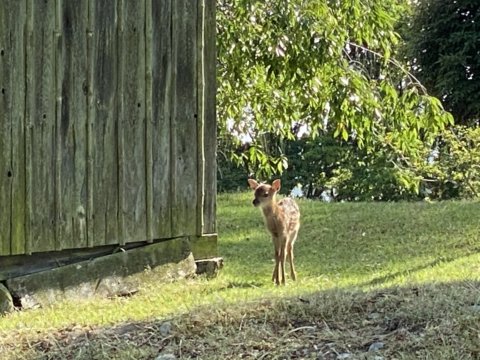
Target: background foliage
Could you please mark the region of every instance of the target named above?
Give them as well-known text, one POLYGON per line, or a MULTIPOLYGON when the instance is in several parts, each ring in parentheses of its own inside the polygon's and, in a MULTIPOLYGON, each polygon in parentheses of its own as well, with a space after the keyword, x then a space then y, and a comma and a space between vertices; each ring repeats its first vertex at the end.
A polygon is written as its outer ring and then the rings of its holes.
POLYGON ((426 196, 436 199, 463 198, 471 198, 480 196, 480 128, 476 127, 468 127, 459 125, 444 132, 440 138, 434 154, 434 159, 426 164, 423 170, 423 175, 426 180, 424 183, 424 191, 426 196))
MULTIPOLYGON (((449 111, 452 106, 425 76, 423 57, 418 55, 428 53, 433 64, 436 54, 425 46, 436 43, 421 43, 422 27, 428 17, 424 12, 436 2, 423 1, 413 4, 405 0, 334 1, 314 2, 297 0, 283 1, 236 0, 219 2, 217 19, 218 47, 219 190, 245 189, 247 175, 266 180, 282 175, 285 192, 300 183, 308 196, 318 196, 325 191, 337 200, 388 200, 477 196, 476 171, 465 167, 477 165, 475 156, 466 155, 477 141, 475 131, 452 127, 453 117, 444 110, 442 102, 430 93, 440 97, 449 111)), ((449 22, 475 18, 477 11, 454 17, 460 6, 437 8, 449 22)), ((470 50, 478 38, 471 32, 463 32, 465 48, 470 50)), ((460 115, 460 122, 473 126, 475 121, 467 121, 476 111, 472 108, 460 115)), ((440 77, 450 78, 448 66, 434 73, 440 77)), ((470 93, 456 96, 461 99, 470 93)), ((436 12, 439 23, 441 14, 436 12)))
POLYGON ((433 95, 441 99, 446 109, 454 115, 456 122, 460 124, 471 125, 478 122, 480 114, 480 103, 477 98, 480 91, 480 59, 479 55, 480 45, 480 3, 476 0, 427 0, 422 0, 418 5, 403 31, 407 57, 411 60, 412 70, 433 95))

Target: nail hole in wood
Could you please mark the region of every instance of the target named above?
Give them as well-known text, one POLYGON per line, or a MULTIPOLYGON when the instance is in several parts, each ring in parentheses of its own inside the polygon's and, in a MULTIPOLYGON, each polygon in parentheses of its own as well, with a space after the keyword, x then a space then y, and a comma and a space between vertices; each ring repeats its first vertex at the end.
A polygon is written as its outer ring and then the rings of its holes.
POLYGON ((4 49, 1 49, 0 51, 0 55, 3 56, 4 56, 5 52, 4 49))
POLYGON ((7 175, 9 178, 12 177, 12 172, 10 171, 8 171, 7 175))
POLYGON ((2 88, 1 91, 2 94, 5 94, 5 88, 2 88))
POLYGON ((139 109, 141 107, 141 103, 138 103, 137 106, 139 109))

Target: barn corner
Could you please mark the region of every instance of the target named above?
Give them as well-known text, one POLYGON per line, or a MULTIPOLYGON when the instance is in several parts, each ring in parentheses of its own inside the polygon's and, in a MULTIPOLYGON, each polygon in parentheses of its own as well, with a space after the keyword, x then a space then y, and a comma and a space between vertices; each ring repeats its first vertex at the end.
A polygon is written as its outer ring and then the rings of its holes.
POLYGON ((219 270, 222 261, 217 258, 216 207, 215 0, 121 1, 114 0, 58 1, 5 0, 0 3, 0 85, 2 92, 0 99, 0 202, 4 206, 0 219, 0 287, 13 293, 13 302, 22 299, 28 307, 68 297, 135 293, 135 274, 144 274, 146 269, 153 269, 150 274, 165 280, 193 275, 200 268, 219 270), (43 299, 31 300, 31 294, 43 293, 43 299))

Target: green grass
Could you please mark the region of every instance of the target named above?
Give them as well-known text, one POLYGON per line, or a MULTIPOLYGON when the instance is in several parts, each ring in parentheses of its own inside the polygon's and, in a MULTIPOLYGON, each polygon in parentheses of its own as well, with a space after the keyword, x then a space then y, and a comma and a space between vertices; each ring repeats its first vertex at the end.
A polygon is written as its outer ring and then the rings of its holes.
POLYGON ((15 313, 0 319, 0 353, 6 354, 4 358, 116 358, 125 359, 154 358, 160 352, 173 352, 179 357, 220 358, 237 358, 242 354, 247 358, 314 358, 318 356, 335 359, 340 354, 349 354, 355 358, 374 358, 367 350, 372 341, 380 340, 386 344, 379 354, 399 358, 475 358, 480 352, 478 337, 480 314, 473 305, 480 303, 480 247, 479 236, 480 203, 476 202, 408 203, 341 203, 329 204, 301 200, 302 224, 295 250, 296 264, 299 280, 294 283, 287 278, 287 286, 277 287, 270 282, 273 268, 273 247, 263 224, 260 212, 251 205, 251 194, 226 194, 219 196, 218 215, 219 251, 226 264, 218 277, 211 280, 201 277, 168 284, 157 284, 153 278, 134 297, 58 304, 52 307, 15 313), (171 334, 162 336, 158 327, 167 320, 174 324, 171 334))

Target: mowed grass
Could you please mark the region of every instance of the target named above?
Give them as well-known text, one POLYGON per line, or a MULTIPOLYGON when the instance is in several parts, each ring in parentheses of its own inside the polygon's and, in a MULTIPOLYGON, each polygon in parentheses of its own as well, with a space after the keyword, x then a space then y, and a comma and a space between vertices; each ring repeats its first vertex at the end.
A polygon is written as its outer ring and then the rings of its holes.
POLYGON ((302 224, 295 250, 296 264, 299 280, 280 287, 272 285, 273 248, 259 211, 251 206, 251 193, 220 195, 218 201, 219 254, 225 259, 225 267, 216 279, 200 277, 169 284, 157 284, 154 278, 148 279, 139 293, 129 298, 98 299, 82 302, 58 304, 49 308, 18 312, 0 319, 0 352, 3 358, 154 359, 160 354, 170 353, 179 358, 223 359, 228 358, 325 358, 329 359, 360 358, 476 358, 480 355, 480 206, 479 202, 405 203, 325 203, 304 200, 299 202, 302 214, 302 224), (376 352, 368 350, 373 343, 381 343, 383 347, 376 352))

